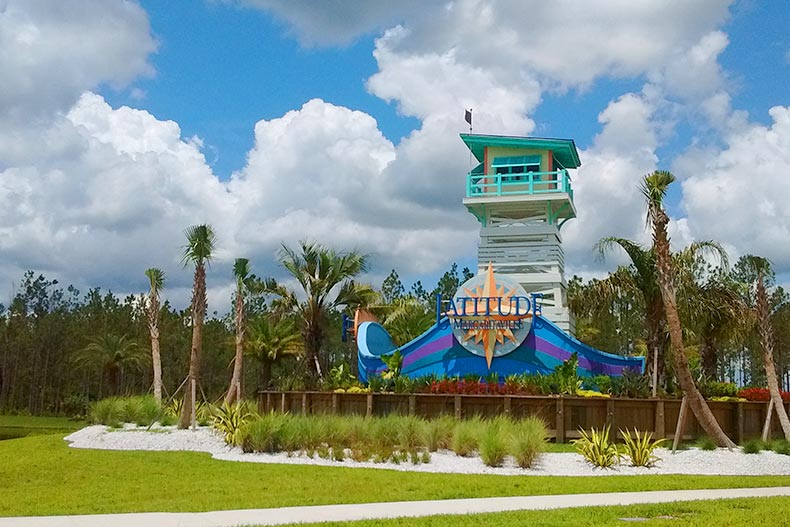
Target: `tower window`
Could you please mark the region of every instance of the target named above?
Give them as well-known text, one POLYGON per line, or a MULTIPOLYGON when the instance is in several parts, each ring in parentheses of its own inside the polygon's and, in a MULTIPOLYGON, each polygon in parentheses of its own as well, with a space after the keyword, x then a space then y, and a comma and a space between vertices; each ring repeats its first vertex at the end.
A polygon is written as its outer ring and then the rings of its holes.
MULTIPOLYGON (((512 183, 528 181, 527 173, 536 173, 540 172, 540 164, 541 156, 536 155, 530 156, 518 156, 498 157, 494 159, 492 166, 494 173, 508 175, 502 178, 503 182, 510 182, 512 183)), ((538 181, 540 176, 533 176, 538 181)))

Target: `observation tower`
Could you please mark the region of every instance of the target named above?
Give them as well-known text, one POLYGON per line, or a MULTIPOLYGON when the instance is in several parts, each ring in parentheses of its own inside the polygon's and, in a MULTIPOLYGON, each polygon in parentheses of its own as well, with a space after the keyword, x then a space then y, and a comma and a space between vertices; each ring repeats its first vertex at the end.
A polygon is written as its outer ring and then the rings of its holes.
POLYGON ((567 306, 561 227, 569 220, 576 217, 571 180, 568 170, 578 168, 581 163, 573 140, 469 134, 461 134, 462 139, 479 163, 467 174, 464 204, 481 224, 478 254, 478 273, 484 272, 491 262, 495 273, 507 275, 522 286, 528 294, 542 294, 542 315, 567 333, 574 334, 574 324, 567 306))

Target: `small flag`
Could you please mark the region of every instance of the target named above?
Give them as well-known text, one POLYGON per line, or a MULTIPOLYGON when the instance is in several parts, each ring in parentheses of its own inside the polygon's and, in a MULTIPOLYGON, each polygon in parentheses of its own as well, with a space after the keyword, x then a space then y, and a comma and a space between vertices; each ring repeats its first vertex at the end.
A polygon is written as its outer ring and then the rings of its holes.
POLYGON ((465 110, 465 120, 470 126, 471 128, 472 124, 472 109, 468 109, 470 110, 465 110))

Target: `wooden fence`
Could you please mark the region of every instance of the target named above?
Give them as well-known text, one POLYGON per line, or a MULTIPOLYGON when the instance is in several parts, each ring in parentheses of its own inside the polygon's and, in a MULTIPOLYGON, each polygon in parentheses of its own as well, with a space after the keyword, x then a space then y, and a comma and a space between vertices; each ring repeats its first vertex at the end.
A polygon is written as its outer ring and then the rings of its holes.
MULTIPOLYGON (((541 417, 548 424, 550 437, 557 442, 564 442, 579 437, 579 429, 600 428, 609 424, 613 431, 626 428, 652 432, 655 437, 673 439, 681 404, 680 399, 589 398, 564 396, 527 396, 424 394, 299 392, 264 391, 259 393, 259 412, 277 412, 299 414, 326 414, 380 416, 393 414, 421 416, 427 418, 450 414, 458 418, 475 416, 490 417, 502 414, 517 418, 533 415, 541 417)), ((760 438, 768 407, 768 402, 727 402, 709 401, 709 406, 726 434, 738 443, 747 439, 760 438)), ((684 440, 690 440, 705 435, 690 409, 686 418, 684 440)), ((778 420, 773 418, 771 432, 778 437, 782 436, 778 420)), ((784 404, 790 412, 790 405, 784 404)))

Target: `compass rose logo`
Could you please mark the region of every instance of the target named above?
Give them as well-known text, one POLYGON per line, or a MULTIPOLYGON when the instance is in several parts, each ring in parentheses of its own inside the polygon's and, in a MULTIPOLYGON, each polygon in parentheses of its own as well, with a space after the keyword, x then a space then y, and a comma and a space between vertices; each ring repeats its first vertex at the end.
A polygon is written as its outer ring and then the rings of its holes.
POLYGON ((461 345, 472 353, 485 357, 489 368, 494 357, 501 356, 511 352, 521 344, 529 332, 533 315, 532 304, 528 295, 518 283, 507 277, 495 274, 490 262, 487 271, 472 278, 460 287, 451 301, 447 314, 451 321, 454 335, 461 345))

